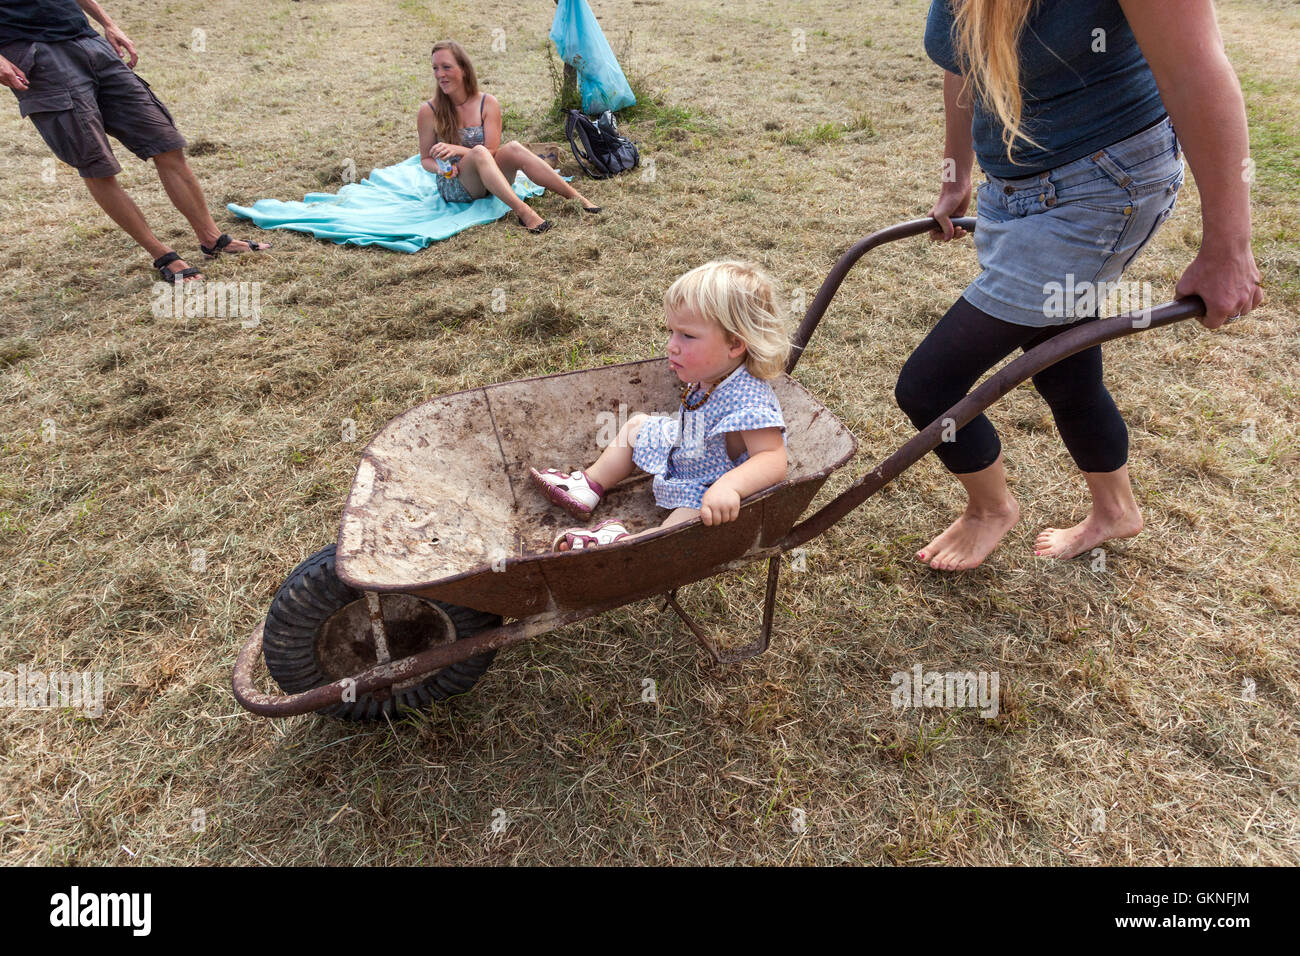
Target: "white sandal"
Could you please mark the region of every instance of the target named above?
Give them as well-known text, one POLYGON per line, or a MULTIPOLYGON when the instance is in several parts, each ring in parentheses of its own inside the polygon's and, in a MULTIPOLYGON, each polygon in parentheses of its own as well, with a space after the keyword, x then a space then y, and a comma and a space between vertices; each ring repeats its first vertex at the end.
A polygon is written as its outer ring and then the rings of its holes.
POLYGON ((568 475, 551 467, 540 473, 536 468, 530 468, 530 476, 532 480, 551 502, 560 506, 577 518, 588 518, 604 496, 604 489, 589 478, 583 470, 576 470, 568 475))
POLYGON ((557 546, 563 541, 568 544, 568 551, 572 551, 609 544, 630 536, 626 527, 617 520, 609 519, 589 529, 571 528, 560 532, 552 542, 552 551, 560 550, 557 546))

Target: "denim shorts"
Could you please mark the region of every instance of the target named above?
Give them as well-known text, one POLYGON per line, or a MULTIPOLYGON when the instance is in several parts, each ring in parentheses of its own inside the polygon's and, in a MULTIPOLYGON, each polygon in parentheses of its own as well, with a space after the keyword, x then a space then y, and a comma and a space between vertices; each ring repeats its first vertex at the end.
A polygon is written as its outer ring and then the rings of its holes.
POLYGON ((474 201, 474 197, 470 195, 458 176, 449 178, 439 174, 437 184, 441 196, 447 203, 469 203, 474 201))
POLYGON ((982 272, 963 294, 972 305, 1000 320, 1024 326, 1043 327, 1076 321, 1074 313, 1060 314, 1060 296, 1048 292, 1053 286, 1079 289, 1115 282, 1172 212, 1185 175, 1179 143, 1168 117, 1151 127, 1092 154, 1037 175, 1015 179, 988 176, 977 192, 977 225, 974 242, 982 272))

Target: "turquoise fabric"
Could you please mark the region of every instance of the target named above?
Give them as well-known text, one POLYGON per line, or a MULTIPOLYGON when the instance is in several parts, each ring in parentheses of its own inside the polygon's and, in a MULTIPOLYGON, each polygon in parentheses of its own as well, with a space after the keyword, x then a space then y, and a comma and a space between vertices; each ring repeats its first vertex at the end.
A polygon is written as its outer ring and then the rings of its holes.
POLYGON ((589 115, 596 115, 606 110, 614 111, 634 105, 636 100, 594 14, 585 0, 557 0, 557 6, 549 36, 555 44, 562 60, 575 68, 578 76, 583 112, 589 115))
MULTIPOLYGON (((250 208, 231 203, 227 208, 238 216, 249 219, 262 229, 284 229, 303 232, 341 244, 374 245, 411 254, 468 228, 500 220, 510 209, 504 202, 490 195, 470 203, 447 203, 439 193, 436 175, 423 169, 418 154, 397 165, 372 170, 370 176, 360 182, 343 186, 337 194, 309 193, 302 202, 259 199, 250 208)), ((526 199, 542 195, 544 190, 519 172, 513 185, 516 195, 526 199)))

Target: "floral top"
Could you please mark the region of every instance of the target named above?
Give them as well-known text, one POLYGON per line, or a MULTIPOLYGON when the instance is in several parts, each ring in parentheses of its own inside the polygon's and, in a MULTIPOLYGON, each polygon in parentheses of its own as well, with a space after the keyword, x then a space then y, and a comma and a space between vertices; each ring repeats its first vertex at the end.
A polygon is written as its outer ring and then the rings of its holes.
MULTIPOLYGON (((655 475, 653 486, 656 505, 669 509, 681 507, 700 508, 705 490, 725 473, 748 459, 747 450, 734 460, 729 457, 726 447, 726 434, 772 427, 781 427, 784 436, 785 424, 776 394, 769 383, 751 375, 743 364, 720 383, 704 403, 694 410, 679 409, 675 416, 653 416, 643 424, 634 441, 633 460, 638 467, 655 475)), ((697 401, 703 393, 698 389, 686 397, 689 402, 697 401)))
MULTIPOLYGON (((444 201, 465 203, 475 201, 460 181, 458 176, 449 178, 440 174, 437 179, 437 186, 444 201)), ((458 131, 461 145, 470 149, 485 142, 484 113, 486 94, 482 95, 480 103, 480 125, 468 127, 460 127, 458 131)), ((448 160, 454 165, 458 165, 459 159, 448 160)), ((429 103, 432 109, 433 103, 430 99, 429 103)))

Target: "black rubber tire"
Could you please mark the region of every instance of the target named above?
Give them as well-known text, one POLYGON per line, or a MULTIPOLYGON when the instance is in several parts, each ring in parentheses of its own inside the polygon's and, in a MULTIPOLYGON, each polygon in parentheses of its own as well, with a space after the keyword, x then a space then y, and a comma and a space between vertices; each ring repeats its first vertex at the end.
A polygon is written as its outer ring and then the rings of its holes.
MULTIPOLYGON (((321 665, 316 648, 320 628, 340 609, 365 597, 363 592, 344 583, 335 571, 335 545, 330 544, 298 565, 280 587, 267 613, 263 638, 264 659, 269 672, 285 693, 296 693, 331 682, 321 665)), ((348 720, 375 720, 394 715, 400 710, 425 708, 431 703, 470 691, 491 665, 497 652, 490 651, 450 665, 409 688, 376 694, 359 694, 357 700, 324 707, 316 712, 348 720)), ((449 616, 455 626, 458 640, 502 624, 499 616, 430 599, 449 616)))

